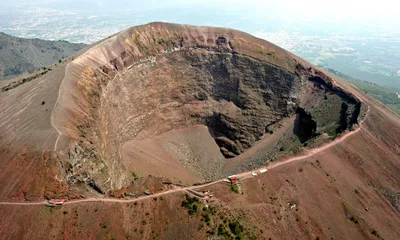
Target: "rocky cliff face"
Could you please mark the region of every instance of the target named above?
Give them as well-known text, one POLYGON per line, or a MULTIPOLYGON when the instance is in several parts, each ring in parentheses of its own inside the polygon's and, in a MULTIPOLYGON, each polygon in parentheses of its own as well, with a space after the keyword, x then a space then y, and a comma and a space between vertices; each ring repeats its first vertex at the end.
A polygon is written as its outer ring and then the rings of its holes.
POLYGON ((103 41, 75 60, 69 67, 72 74, 65 79, 62 87, 70 89, 61 92, 58 106, 54 119, 61 132, 70 139, 70 147, 66 148, 64 158, 68 171, 66 175, 70 182, 83 182, 102 192, 121 187, 128 183, 125 171, 121 166, 121 145, 132 139, 142 140, 155 137, 171 130, 189 127, 195 124, 202 124, 207 126, 221 152, 227 159, 238 156, 251 147, 264 135, 269 126, 277 123, 283 119, 297 114, 293 131, 303 144, 318 134, 335 128, 334 135, 350 128, 357 121, 360 105, 357 99, 344 91, 335 87, 331 79, 302 60, 267 42, 234 30, 159 23, 155 23, 132 28, 103 41))
POLYGON ((197 100, 205 102, 231 102, 232 107, 212 109, 212 112, 200 116, 203 124, 207 125, 224 155, 229 158, 238 155, 250 147, 264 135, 267 126, 282 119, 294 113, 299 103, 300 78, 285 70, 272 65, 244 55, 230 53, 218 53, 206 51, 196 54, 192 52, 184 53, 185 60, 200 74, 198 80, 202 85, 190 88, 192 98, 188 101, 197 100))

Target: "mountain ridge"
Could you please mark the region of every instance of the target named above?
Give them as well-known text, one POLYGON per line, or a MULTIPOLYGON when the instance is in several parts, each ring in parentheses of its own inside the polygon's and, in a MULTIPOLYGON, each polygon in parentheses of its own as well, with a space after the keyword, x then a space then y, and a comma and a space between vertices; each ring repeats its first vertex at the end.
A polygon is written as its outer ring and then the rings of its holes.
MULTIPOLYGON (((290 152, 313 137, 315 133, 322 134, 328 127, 331 137, 351 127, 358 121, 361 103, 351 94, 336 86, 331 78, 301 59, 266 41, 236 30, 156 22, 127 29, 93 45, 70 63, 68 73, 60 89, 60 95, 52 117, 54 125, 64 139, 69 139, 74 143, 68 155, 74 158, 71 170, 78 166, 83 177, 88 175, 79 158, 87 159, 89 153, 94 159, 85 162, 90 169, 96 159, 102 159, 104 168, 96 169, 101 176, 96 188, 114 189, 123 186, 127 181, 118 164, 129 164, 142 174, 155 174, 145 169, 157 169, 149 166, 137 168, 129 163, 129 158, 139 159, 148 157, 125 152, 134 146, 160 145, 156 142, 148 143, 141 142, 171 131, 188 128, 196 124, 205 125, 225 158, 234 158, 250 148, 264 136, 267 128, 272 128, 283 119, 292 116, 297 116, 294 135, 302 135, 300 144, 287 128, 287 134, 296 147, 287 147, 290 152), (308 112, 315 107, 319 117, 314 119, 308 112), (338 111, 323 116, 327 106, 338 111), (116 178, 115 183, 105 174, 108 170, 116 178), (325 100, 320 103, 313 102, 312 97, 325 100)), ((202 148, 191 140, 191 132, 184 130, 162 136, 171 139, 162 144, 162 149, 157 148, 157 152, 167 152, 173 165, 185 164, 188 172, 200 179, 209 180, 219 176, 224 171, 234 172, 244 164, 223 171, 219 153, 215 152, 205 160, 194 162, 187 158, 204 159, 201 153, 192 150, 202 148), (173 150, 168 141, 183 137, 188 145, 179 147, 191 151, 173 150)), ((254 167, 266 160, 263 152, 258 158, 246 163, 254 167)), ((67 140, 64 145, 57 144, 57 149, 66 149, 67 140)), ((205 132, 196 132, 206 139, 210 139, 205 132)), ((166 167, 161 176, 169 175, 166 167)), ((68 174, 71 181, 76 181, 75 177, 68 174)), ((267 152, 272 156, 276 149, 267 152)), ((143 149, 135 152, 147 152, 143 149)), ((283 139, 281 145, 286 145, 283 139)))
POLYGON ((400 188, 399 174, 400 134, 400 119, 382 105, 371 100, 353 86, 269 43, 240 32, 221 29, 162 23, 153 23, 127 29, 85 49, 55 65, 48 71, 28 81, 19 80, 0 93, 0 169, 0 211, 0 238, 9 239, 85 239, 94 237, 112 239, 233 239, 399 239, 399 205, 395 200, 400 188), (67 204, 53 208, 43 204, 51 198, 68 198, 67 204), (227 183, 227 177, 234 174, 239 180, 227 183))
POLYGON ((0 79, 4 78, 8 78, 45 67, 51 64, 55 63, 68 56, 69 56, 85 47, 85 44, 70 43, 65 41, 54 41, 38 39, 39 38, 30 39, 15 37, 0 31, 0 79))

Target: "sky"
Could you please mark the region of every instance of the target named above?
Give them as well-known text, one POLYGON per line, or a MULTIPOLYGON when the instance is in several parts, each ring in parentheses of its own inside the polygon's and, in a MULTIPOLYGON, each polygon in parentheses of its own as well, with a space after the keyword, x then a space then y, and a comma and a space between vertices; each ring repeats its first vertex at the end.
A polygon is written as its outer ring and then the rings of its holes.
MULTIPOLYGON (((132 0, 33 0, 29 1, 23 0, 12 1, 6 0, 0 0, 0 5, 5 9, 10 9, 24 7, 47 7, 60 9, 106 11, 117 10, 126 10, 174 8, 179 12, 179 8, 200 8, 219 9, 223 11, 230 11, 248 13, 248 14, 255 13, 258 15, 271 15, 280 19, 310 21, 314 21, 323 19, 330 21, 363 21, 385 23, 400 24, 400 18, 399 16, 400 6, 399 2, 395 0, 381 0, 377 1, 361 0, 337 0, 333 1, 315 0, 244 0, 199 0, 195 1, 191 0, 148 0, 144 1, 132 0)), ((194 16, 197 13, 193 12, 194 16)))
POLYGON ((210 25, 234 28, 252 33, 266 31, 288 30, 292 32, 297 30, 303 34, 309 35, 316 34, 335 33, 347 35, 378 35, 392 33, 400 36, 400 17, 398 17, 400 9, 400 3, 394 0, 381 0, 377 1, 363 0, 337 0, 333 1, 315 0, 203 0, 139 0, 40 0, 0 0, 0 29, 4 29, 4 16, 10 18, 21 14, 21 11, 29 11, 27 17, 37 14, 32 10, 40 8, 42 12, 60 11, 63 15, 66 12, 75 13, 90 17, 102 16, 106 19, 119 21, 125 27, 156 21, 165 21, 201 25, 210 25), (7 16, 14 12, 14 16, 7 16))

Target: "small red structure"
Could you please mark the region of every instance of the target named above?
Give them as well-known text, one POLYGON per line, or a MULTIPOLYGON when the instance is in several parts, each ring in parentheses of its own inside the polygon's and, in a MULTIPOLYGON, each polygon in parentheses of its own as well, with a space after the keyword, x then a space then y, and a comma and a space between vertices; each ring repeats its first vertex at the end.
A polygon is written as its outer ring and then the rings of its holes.
POLYGON ((66 200, 67 199, 50 199, 49 201, 49 205, 63 205, 66 200))
POLYGON ((230 180, 231 184, 236 184, 237 182, 237 180, 236 176, 229 176, 228 179, 230 180))

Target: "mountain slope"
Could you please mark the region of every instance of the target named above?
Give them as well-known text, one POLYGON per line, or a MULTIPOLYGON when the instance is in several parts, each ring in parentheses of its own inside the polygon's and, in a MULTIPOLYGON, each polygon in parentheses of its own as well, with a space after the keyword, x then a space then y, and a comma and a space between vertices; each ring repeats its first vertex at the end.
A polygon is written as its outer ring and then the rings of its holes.
MULTIPOLYGON (((45 72, 20 80, 14 81, 2 88, 1 96, 4 101, 0 104, 2 127, 0 142, 11 160, 24 146, 36 154, 44 149, 48 150, 49 162, 59 163, 58 183, 71 185, 83 191, 89 190, 104 194, 121 189, 131 189, 137 186, 131 182, 132 172, 146 179, 151 175, 177 184, 190 184, 218 179, 224 176, 255 168, 279 157, 300 151, 304 147, 318 146, 355 127, 364 108, 359 100, 350 93, 338 87, 332 79, 303 60, 272 44, 242 32, 230 29, 161 23, 152 23, 125 30, 92 46, 66 62, 51 67, 52 71, 45 72)), ((9 191, 22 191, 9 181, 9 191)))
POLYGON ((5 213, 0 218, 0 239, 38 239, 51 236, 56 239, 108 238, 121 239, 203 239, 207 238, 278 239, 398 239, 400 221, 396 199, 400 187, 400 127, 399 118, 377 103, 371 101, 356 89, 273 44, 236 30, 165 23, 152 23, 125 30, 89 47, 27 81, 16 79, 0 82, 0 169, 0 210, 5 213), (44 198, 69 197, 68 203, 60 209, 42 206, 44 198), (209 190, 213 196, 205 198, 185 186, 210 182, 201 186, 201 190, 209 190), (220 179, 232 174, 240 176, 239 187, 233 187, 220 179), (253 169, 268 167, 269 172, 252 174, 253 169), (202 198, 197 201, 183 193, 202 198))
POLYGON ((400 115, 400 96, 398 92, 399 90, 378 85, 374 83, 357 79, 337 71, 329 68, 326 70, 347 81, 348 81, 356 86, 365 93, 371 96, 380 101, 389 107, 393 111, 399 115, 400 115))
POLYGON ((53 209, 42 206, 0 205, 0 210, 4 213, 0 218, 0 238, 5 239, 39 239, 51 237, 55 239, 85 239, 95 236, 104 239, 195 239, 218 238, 234 236, 232 232, 241 235, 241 239, 339 239, 399 239, 400 204, 395 202, 400 190, 399 148, 400 120, 382 107, 371 102, 367 102, 371 109, 360 131, 337 145, 311 157, 274 168, 266 173, 240 181, 242 194, 233 193, 228 183, 219 183, 213 186, 203 188, 215 196, 210 199, 202 199, 197 203, 198 211, 191 214, 183 204, 187 198, 180 192, 139 200, 131 203, 101 202, 96 197, 92 202, 72 204, 53 209), (231 230, 232 222, 244 227, 242 232, 231 230), (205 210, 201 209, 206 205, 210 207, 205 210))
POLYGON ((12 36, 0 32, 0 78, 16 75, 45 67, 73 54, 86 46, 85 44, 78 44, 61 41, 49 41, 37 39, 25 39, 12 36))
POLYGON ((61 158, 71 166, 66 176, 70 182, 83 182, 94 184, 104 192, 128 185, 127 170, 136 172, 143 176, 153 175, 187 183, 212 180, 237 171, 257 166, 280 154, 294 151, 304 144, 310 144, 324 133, 334 137, 357 123, 362 104, 351 94, 335 86, 332 79, 300 59, 272 44, 239 31, 230 29, 161 23, 153 23, 127 29, 95 45, 68 65, 67 74, 60 88, 59 99, 52 116, 53 123, 61 134, 62 142, 57 142, 56 149, 64 150, 69 159, 61 158), (287 118, 294 118, 283 135, 273 141, 275 147, 261 152, 254 158, 247 158, 225 167, 225 163, 247 151, 263 138, 271 137, 270 131, 287 118), (172 173, 178 166, 182 167, 179 172, 186 176, 195 176, 190 179, 172 173), (198 124, 207 128, 194 128, 198 124), (102 162, 101 169, 96 162, 102 162))

